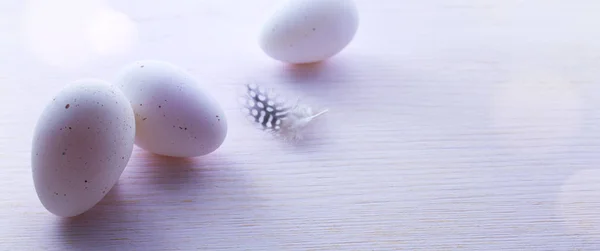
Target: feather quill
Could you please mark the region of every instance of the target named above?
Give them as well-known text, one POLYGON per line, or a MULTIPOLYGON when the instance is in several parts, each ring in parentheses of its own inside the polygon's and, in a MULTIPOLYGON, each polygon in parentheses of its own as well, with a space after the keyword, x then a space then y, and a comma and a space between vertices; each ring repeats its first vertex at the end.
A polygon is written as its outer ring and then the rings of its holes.
POLYGON ((258 125, 263 130, 274 133, 277 136, 281 137, 286 140, 299 140, 303 139, 303 134, 304 130, 312 121, 329 111, 326 109, 315 113, 310 106, 301 103, 299 97, 293 105, 284 99, 272 90, 267 90, 256 84, 246 84, 245 92, 241 100, 244 111, 254 123, 258 125))

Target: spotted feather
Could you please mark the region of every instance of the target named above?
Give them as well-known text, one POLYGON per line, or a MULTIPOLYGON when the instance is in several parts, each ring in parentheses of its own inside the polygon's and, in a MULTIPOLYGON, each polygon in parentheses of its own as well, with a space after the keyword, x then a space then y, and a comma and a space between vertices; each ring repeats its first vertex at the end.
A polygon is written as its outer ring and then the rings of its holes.
POLYGON ((247 84, 245 90, 245 94, 242 100, 243 108, 250 118, 256 124, 263 130, 273 132, 286 139, 298 140, 302 138, 301 132, 313 119, 327 112, 327 109, 314 114, 311 107, 300 103, 299 98, 293 106, 272 90, 267 90, 262 87, 255 84, 247 84))

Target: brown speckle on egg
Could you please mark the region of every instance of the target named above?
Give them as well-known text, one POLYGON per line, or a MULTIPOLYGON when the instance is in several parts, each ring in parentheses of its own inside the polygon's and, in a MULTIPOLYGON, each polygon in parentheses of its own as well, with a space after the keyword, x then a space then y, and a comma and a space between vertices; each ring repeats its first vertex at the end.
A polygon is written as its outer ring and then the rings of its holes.
POLYGON ((65 106, 65 110, 66 109, 70 108, 70 104, 68 104, 65 106))

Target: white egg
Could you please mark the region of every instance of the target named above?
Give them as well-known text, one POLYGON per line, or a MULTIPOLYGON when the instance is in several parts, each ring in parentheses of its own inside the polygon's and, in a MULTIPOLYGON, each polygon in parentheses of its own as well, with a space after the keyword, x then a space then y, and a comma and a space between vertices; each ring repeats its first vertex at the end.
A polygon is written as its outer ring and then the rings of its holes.
POLYGON ((294 64, 313 63, 327 59, 341 52, 353 39, 358 29, 359 19, 357 8, 354 0, 288 0, 267 20, 262 29, 259 39, 260 46, 265 53, 276 60, 294 64))
POLYGON ((135 131, 134 113, 126 97, 118 88, 100 80, 87 79, 76 81, 64 87, 44 109, 36 124, 32 145, 32 173, 36 192, 43 206, 53 214, 64 217, 76 216, 89 210, 105 196, 118 180, 129 160, 133 150, 135 131))
POLYGON ((135 113, 136 121, 136 145, 150 152, 161 155, 176 157, 194 157, 208 154, 219 148, 224 141, 227 133, 227 123, 224 112, 218 101, 194 78, 186 71, 170 63, 156 60, 145 60, 135 62, 124 67, 117 80, 118 85, 128 97, 135 113))

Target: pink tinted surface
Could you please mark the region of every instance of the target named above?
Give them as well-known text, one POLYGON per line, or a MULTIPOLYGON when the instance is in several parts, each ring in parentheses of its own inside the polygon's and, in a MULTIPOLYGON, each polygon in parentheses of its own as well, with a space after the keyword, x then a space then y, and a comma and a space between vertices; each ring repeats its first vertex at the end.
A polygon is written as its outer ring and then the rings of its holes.
POLYGON ((589 0, 559 1, 400 0, 358 1, 362 21, 355 40, 339 55, 321 64, 305 67, 289 67, 269 59, 257 47, 256 36, 269 11, 280 1, 190 1, 110 1, 102 8, 83 1, 26 4, 16 0, 0 1, 0 170, 3 180, 0 189, 0 250, 470 250, 600 250, 600 149, 599 104, 600 31, 597 27, 599 2, 589 0), (37 118, 52 94, 68 82, 82 77, 113 78, 122 65, 137 59, 164 59, 188 69, 221 100, 229 120, 229 137, 219 150, 208 156, 191 159, 165 159, 137 149, 121 179, 102 202, 86 214, 74 219, 60 219, 50 214, 41 206, 33 188, 30 164, 31 137, 37 118), (299 96, 308 103, 331 111, 318 122, 305 142, 294 147, 277 141, 248 125, 238 111, 234 91, 249 81, 258 81, 292 98, 299 96))

